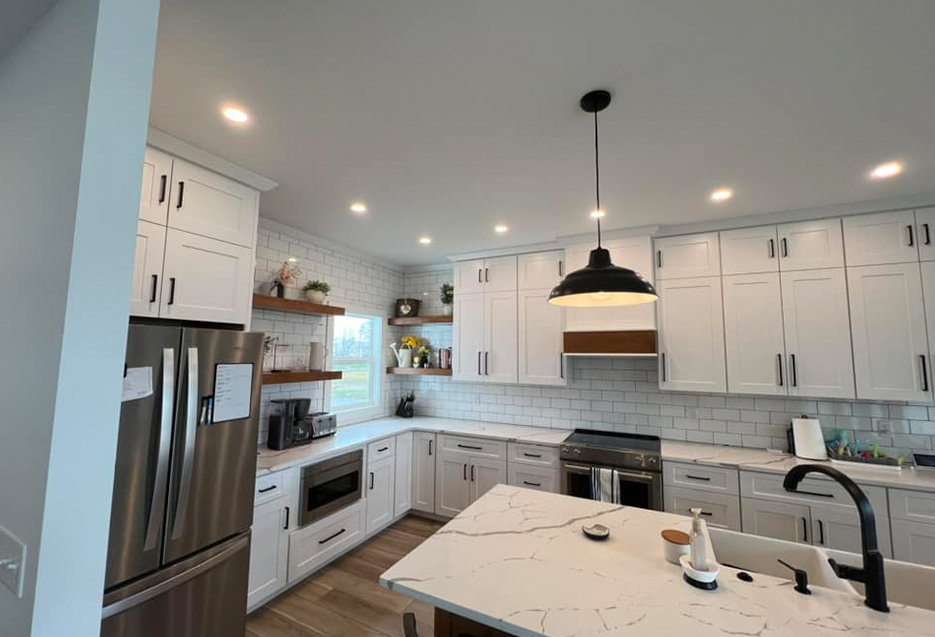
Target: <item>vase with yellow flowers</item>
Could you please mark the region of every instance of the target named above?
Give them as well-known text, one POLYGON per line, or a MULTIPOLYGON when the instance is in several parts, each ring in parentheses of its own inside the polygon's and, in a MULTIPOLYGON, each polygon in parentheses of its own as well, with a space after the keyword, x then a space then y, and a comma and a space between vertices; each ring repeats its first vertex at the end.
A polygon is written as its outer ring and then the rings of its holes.
POLYGON ((399 367, 412 367, 413 352, 420 344, 420 340, 413 336, 407 336, 401 339, 401 344, 398 349, 395 342, 390 345, 396 357, 399 367))

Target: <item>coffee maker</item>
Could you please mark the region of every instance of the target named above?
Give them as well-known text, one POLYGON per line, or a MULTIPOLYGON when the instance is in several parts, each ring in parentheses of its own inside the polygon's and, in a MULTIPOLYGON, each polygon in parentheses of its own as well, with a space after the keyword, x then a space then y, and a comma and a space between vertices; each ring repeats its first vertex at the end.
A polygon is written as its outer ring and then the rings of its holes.
POLYGON ((280 450, 311 443, 312 439, 312 431, 311 422, 306 419, 311 405, 311 399, 303 398, 301 399, 288 399, 272 400, 271 403, 277 412, 270 415, 268 440, 267 444, 270 449, 280 450))

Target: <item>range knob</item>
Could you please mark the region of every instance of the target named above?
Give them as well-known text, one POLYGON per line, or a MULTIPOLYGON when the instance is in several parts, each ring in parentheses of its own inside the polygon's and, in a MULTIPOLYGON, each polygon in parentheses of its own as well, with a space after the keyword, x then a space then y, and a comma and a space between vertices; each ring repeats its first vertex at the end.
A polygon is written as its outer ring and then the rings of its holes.
POLYGON ((651 456, 649 459, 649 464, 654 465, 656 465, 658 462, 658 458, 654 456, 651 456))
POLYGON ((562 447, 561 452, 564 453, 569 453, 569 448, 567 447, 562 447))
POLYGON ((582 453, 580 452, 582 451, 578 448, 574 448, 573 451, 573 453, 578 454, 582 453))

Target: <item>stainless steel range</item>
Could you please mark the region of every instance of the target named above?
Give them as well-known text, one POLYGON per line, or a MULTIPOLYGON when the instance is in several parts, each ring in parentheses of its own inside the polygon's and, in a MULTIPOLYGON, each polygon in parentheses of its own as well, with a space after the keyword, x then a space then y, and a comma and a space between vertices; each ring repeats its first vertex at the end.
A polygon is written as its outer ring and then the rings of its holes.
POLYGON ((576 429, 562 444, 560 457, 562 466, 562 494, 591 499, 610 501, 630 506, 663 511, 661 443, 659 437, 642 435, 580 429, 576 429))

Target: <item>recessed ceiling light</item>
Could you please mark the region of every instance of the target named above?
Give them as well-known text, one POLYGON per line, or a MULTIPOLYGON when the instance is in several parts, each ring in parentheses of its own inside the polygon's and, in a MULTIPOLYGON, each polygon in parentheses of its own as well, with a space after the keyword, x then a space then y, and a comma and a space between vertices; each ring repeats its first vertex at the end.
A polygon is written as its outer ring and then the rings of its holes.
POLYGON ((423 236, 419 238, 419 243, 425 245, 431 244, 432 240, 431 237, 427 236, 423 236))
POLYGON ((710 199, 715 202, 721 202, 726 201, 730 199, 734 196, 734 191, 729 188, 720 188, 713 191, 710 195, 710 199))
POLYGON ((601 218, 605 217, 606 214, 604 210, 600 209, 596 209, 589 214, 593 218, 601 218))
POLYGON ((367 207, 364 203, 360 202, 355 202, 351 204, 350 209, 353 212, 357 214, 362 214, 367 212, 367 207))
POLYGON ((509 227, 503 224, 499 224, 494 227, 495 232, 500 234, 505 233, 509 230, 509 227))
POLYGON ((903 170, 903 165, 899 162, 894 161, 881 164, 874 168, 870 173, 870 177, 874 179, 887 179, 899 175, 903 170))
POLYGON ((225 107, 222 111, 223 116, 234 123, 246 123, 249 119, 248 113, 236 107, 225 107))

